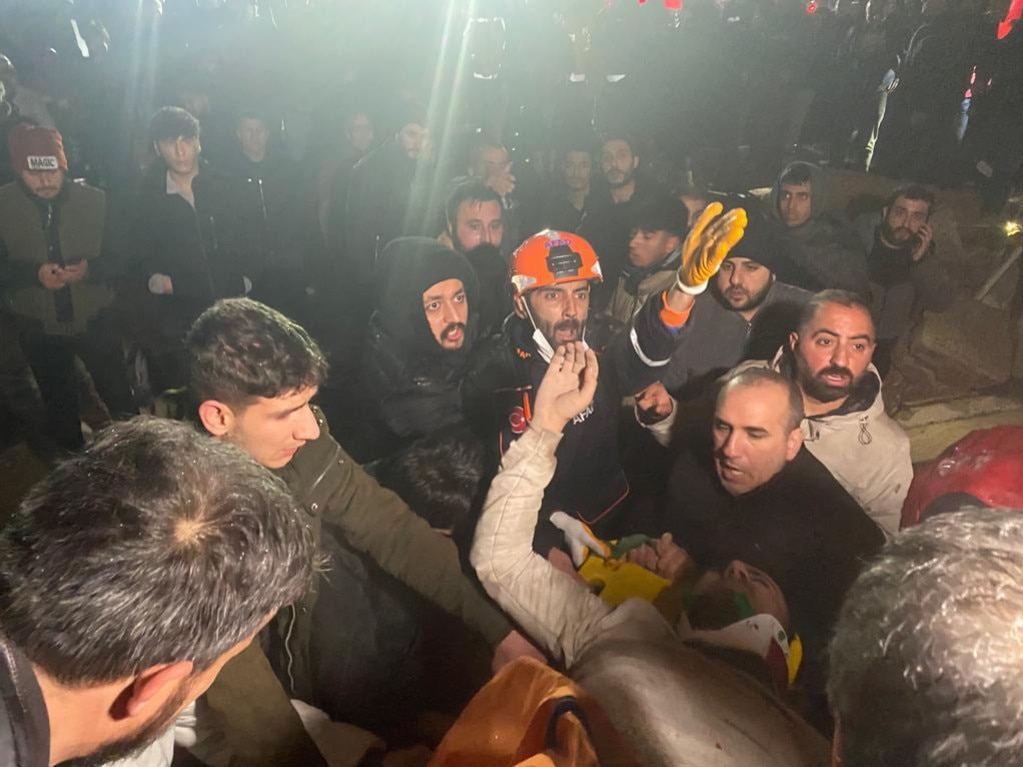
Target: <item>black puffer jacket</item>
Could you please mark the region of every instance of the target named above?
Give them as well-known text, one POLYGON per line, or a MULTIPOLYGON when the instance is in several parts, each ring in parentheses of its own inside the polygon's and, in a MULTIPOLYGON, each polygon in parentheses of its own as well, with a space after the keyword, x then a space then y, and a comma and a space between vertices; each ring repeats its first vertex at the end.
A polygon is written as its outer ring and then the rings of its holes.
POLYGON ((358 457, 365 462, 390 455, 414 440, 462 422, 461 382, 467 368, 478 316, 475 307, 479 293, 476 275, 465 257, 428 238, 401 238, 390 243, 381 255, 374 279, 375 310, 370 320, 362 376, 362 395, 366 403, 366 422, 359 435, 358 457), (449 279, 460 279, 467 294, 469 311, 463 347, 458 350, 445 350, 434 339, 423 310, 423 295, 431 286, 449 279))

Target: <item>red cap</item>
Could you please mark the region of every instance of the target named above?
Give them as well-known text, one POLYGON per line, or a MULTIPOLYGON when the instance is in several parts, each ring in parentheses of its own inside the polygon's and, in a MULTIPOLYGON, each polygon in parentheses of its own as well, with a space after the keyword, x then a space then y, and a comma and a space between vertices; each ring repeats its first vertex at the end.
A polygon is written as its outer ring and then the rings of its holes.
POLYGON ((55 129, 36 126, 26 123, 19 123, 10 130, 8 136, 8 143, 12 168, 17 172, 28 171, 39 171, 68 170, 67 162, 64 152, 61 134, 55 129))

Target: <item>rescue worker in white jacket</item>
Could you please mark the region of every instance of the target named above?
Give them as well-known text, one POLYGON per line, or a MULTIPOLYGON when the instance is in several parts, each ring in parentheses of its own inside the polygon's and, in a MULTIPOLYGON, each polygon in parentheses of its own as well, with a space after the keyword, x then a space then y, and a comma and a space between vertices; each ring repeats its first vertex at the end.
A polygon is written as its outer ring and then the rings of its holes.
POLYGON ((745 362, 732 372, 753 366, 770 367, 794 379, 802 392, 806 417, 802 423, 805 446, 832 474, 889 538, 899 530, 902 509, 913 475, 909 439, 901 427, 885 412, 880 375, 871 361, 876 341, 874 324, 868 307, 857 295, 836 289, 819 292, 803 308, 796 331, 791 334, 788 344, 770 360, 745 362))
MULTIPOLYGON (((685 617, 673 628, 650 602, 632 598, 613 609, 573 576, 558 569, 532 550, 532 538, 545 488, 553 476, 556 464, 555 452, 565 426, 592 401, 597 385, 597 357, 577 342, 558 348, 536 397, 533 419, 524 434, 504 453, 501 469, 493 481, 477 530, 471 560, 488 594, 545 650, 568 668, 568 673, 601 704, 643 763, 653 767, 665 765, 827 765, 829 749, 825 740, 778 701, 765 686, 681 641, 694 636, 685 617)), ((770 624, 771 615, 757 615, 766 625, 770 624)))

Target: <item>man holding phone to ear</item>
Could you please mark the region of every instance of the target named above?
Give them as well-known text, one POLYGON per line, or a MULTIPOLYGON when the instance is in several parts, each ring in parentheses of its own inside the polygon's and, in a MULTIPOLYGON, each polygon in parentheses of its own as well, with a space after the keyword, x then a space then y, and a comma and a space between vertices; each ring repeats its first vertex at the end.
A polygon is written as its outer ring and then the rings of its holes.
POLYGON ((20 178, 0 189, 0 290, 5 308, 13 314, 19 327, 21 347, 32 369, 48 411, 49 426, 54 440, 64 449, 73 450, 83 445, 78 409, 78 392, 74 359, 76 355, 85 363, 105 404, 115 418, 131 415, 134 408, 120 346, 115 336, 97 331, 96 322, 112 299, 110 258, 102 258, 106 198, 101 190, 67 180, 67 164, 60 133, 53 129, 19 123, 9 131, 8 142, 12 166, 20 178))
POLYGON ((926 310, 944 312, 955 295, 945 270, 936 257, 930 218, 935 202, 934 194, 922 185, 912 184, 897 189, 892 192, 880 214, 867 214, 856 221, 857 231, 866 249, 871 293, 871 308, 877 323, 877 347, 873 361, 883 377, 890 369, 892 352, 898 340, 926 310))

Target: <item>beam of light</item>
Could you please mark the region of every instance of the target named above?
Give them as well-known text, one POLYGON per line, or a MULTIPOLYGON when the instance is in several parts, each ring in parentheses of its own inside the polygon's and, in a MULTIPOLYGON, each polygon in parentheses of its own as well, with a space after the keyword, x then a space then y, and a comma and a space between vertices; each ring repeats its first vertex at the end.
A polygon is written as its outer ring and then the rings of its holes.
MULTIPOLYGON (((432 212, 442 212, 448 189, 441 172, 448 165, 454 149, 458 144, 454 129, 461 102, 460 80, 466 66, 468 39, 459 23, 461 7, 466 7, 458 0, 447 0, 445 11, 445 18, 440 50, 427 105, 427 123, 431 131, 430 140, 433 145, 433 165, 425 198, 419 201, 411 200, 406 214, 403 229, 410 232, 412 223, 421 223, 423 230, 434 223, 432 212), (424 214, 427 218, 421 222, 413 222, 410 217, 417 212, 424 214), (444 89, 451 89, 445 105, 444 89), (445 82, 446 73, 453 73, 450 82, 445 82), (452 61, 456 62, 453 68, 449 67, 452 61), (443 111, 443 122, 439 119, 443 111)), ((473 18, 479 15, 476 11, 476 0, 470 0, 466 9, 466 17, 473 18)))

